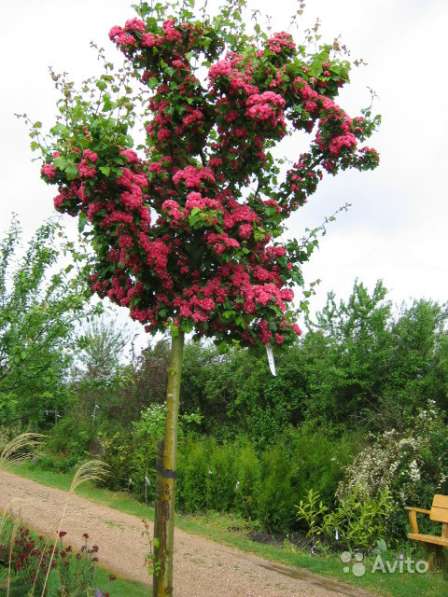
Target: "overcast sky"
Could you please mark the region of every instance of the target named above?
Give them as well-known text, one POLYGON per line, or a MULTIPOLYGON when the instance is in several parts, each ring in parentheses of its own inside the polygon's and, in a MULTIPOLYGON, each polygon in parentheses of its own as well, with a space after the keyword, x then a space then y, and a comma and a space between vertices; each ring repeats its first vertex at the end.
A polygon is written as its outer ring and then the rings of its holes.
MULTIPOLYGON (((353 57, 363 57, 369 65, 355 70, 351 82, 339 101, 353 116, 370 101, 367 86, 373 87, 379 96, 375 106, 384 118, 381 129, 370 142, 381 154, 381 166, 374 172, 362 173, 350 172, 327 178, 306 206, 294 215, 288 227, 292 235, 301 236, 306 226, 314 227, 348 200, 353 207, 332 225, 319 250, 305 270, 308 281, 322 279, 316 304, 321 304, 326 292, 332 288, 340 296, 347 296, 356 277, 371 286, 382 277, 394 302, 422 296, 444 301, 448 299, 447 238, 448 203, 446 195, 448 118, 446 70, 447 66, 446 33, 448 29, 448 1, 438 0, 308 0, 304 23, 310 23, 320 16, 324 37, 330 41, 339 34, 351 50, 353 57)), ((32 163, 26 131, 23 124, 13 117, 13 112, 26 112, 49 127, 54 119, 55 93, 48 75, 48 66, 67 71, 78 81, 95 71, 95 53, 88 48, 90 39, 105 45, 117 61, 120 57, 108 40, 107 33, 112 24, 121 24, 133 14, 130 0, 23 0, 19 2, 0 2, 0 15, 3 28, 0 44, 2 60, 2 92, 0 105, 2 184, 0 230, 4 229, 13 210, 18 213, 28 236, 47 217, 51 215, 54 190, 40 181, 37 163, 32 163)), ((252 5, 268 12, 274 10, 275 30, 287 29, 288 17, 296 3, 292 0, 252 0, 252 5)))

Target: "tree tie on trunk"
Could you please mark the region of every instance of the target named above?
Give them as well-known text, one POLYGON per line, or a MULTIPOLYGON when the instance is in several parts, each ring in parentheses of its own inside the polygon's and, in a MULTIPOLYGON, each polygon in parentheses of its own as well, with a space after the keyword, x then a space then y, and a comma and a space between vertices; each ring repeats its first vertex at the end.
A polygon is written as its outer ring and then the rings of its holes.
POLYGON ((156 470, 162 477, 166 478, 177 479, 177 472, 169 469, 166 469, 159 465, 156 465, 156 470))

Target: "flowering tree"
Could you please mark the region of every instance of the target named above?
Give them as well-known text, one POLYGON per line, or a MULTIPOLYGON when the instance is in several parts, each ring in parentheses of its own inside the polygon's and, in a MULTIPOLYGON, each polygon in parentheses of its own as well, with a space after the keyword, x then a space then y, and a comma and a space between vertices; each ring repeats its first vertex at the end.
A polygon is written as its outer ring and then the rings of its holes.
POLYGON ((53 202, 58 211, 79 217, 81 228, 91 241, 95 256, 90 280, 92 291, 128 309, 132 318, 141 322, 148 333, 171 330, 172 346, 168 375, 166 432, 158 475, 159 490, 156 508, 154 579, 154 595, 172 595, 172 563, 176 432, 184 334, 188 332, 226 342, 234 340, 245 346, 290 343, 300 333, 293 305, 293 285, 302 282, 301 265, 311 253, 296 240, 280 241, 286 219, 314 192, 325 171, 333 175, 348 168, 371 169, 379 164, 376 150, 358 145, 370 136, 379 120, 366 109, 361 117, 351 118, 333 100, 348 79, 350 63, 339 56, 336 45, 324 45, 312 53, 305 45, 297 45, 290 34, 264 32, 255 18, 249 32, 243 13, 247 0, 225 0, 215 17, 208 17, 205 8, 194 13, 194 0, 164 3, 140 3, 137 17, 111 29, 109 36, 126 58, 125 66, 117 71, 100 50, 105 72, 98 78, 85 81, 79 93, 67 79, 53 74, 56 85, 63 92, 59 107, 61 115, 46 141, 39 138, 39 122, 33 129, 33 147, 44 149, 43 180, 60 188, 53 202), (287 167, 273 149, 283 138, 296 133, 313 134, 309 149, 287 167), (135 149, 131 132, 136 122, 144 123, 146 141, 135 149))

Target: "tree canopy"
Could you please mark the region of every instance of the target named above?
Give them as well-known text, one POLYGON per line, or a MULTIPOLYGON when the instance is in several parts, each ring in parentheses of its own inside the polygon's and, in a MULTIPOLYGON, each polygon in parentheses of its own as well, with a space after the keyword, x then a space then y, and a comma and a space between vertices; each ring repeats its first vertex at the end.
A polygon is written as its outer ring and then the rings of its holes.
POLYGON ((83 313, 87 295, 84 281, 71 262, 64 268, 57 265, 62 252, 62 231, 58 224, 50 222, 39 227, 22 256, 19 255, 21 232, 18 221, 14 219, 0 243, 0 413, 2 421, 22 425, 29 423, 39 424, 54 416, 55 410, 63 408, 67 392, 66 377, 71 360, 70 349, 75 346, 75 325, 83 313))
POLYGON ((310 249, 295 239, 280 241, 288 216, 314 193, 325 172, 333 175, 348 168, 371 169, 378 165, 378 152, 362 144, 372 133, 380 120, 367 109, 353 119, 334 101, 340 90, 349 80, 350 62, 339 55, 339 45, 322 45, 317 51, 295 41, 289 32, 266 33, 258 23, 247 25, 246 1, 227 0, 214 17, 193 9, 194 3, 141 3, 137 9, 139 16, 111 29, 109 36, 126 58, 124 66, 117 71, 105 58, 102 76, 85 81, 79 92, 67 78, 52 74, 62 96, 59 104, 60 116, 46 141, 39 141, 38 130, 34 129, 34 147, 43 150, 42 178, 60 188, 54 204, 57 210, 79 217, 80 224, 91 241, 97 259, 92 263, 91 290, 129 309, 132 317, 143 323, 148 332, 164 331, 169 327, 221 340, 234 339, 245 345, 292 342, 301 329, 296 325, 293 285, 302 283, 301 263, 309 258, 310 249), (283 138, 294 135, 311 135, 309 150, 288 163, 274 149, 283 138), (146 141, 134 149, 134 123, 145 123, 146 141))

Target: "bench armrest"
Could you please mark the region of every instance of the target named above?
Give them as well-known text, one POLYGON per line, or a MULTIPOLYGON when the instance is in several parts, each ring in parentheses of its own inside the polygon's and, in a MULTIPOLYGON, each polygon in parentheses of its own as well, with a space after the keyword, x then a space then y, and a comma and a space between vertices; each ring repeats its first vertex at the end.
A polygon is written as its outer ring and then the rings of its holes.
POLYGON ((420 513, 429 515, 430 511, 426 509, 415 507, 406 507, 404 508, 408 511, 410 527, 411 527, 411 532, 414 534, 419 534, 419 531, 417 519, 417 513, 420 513))

